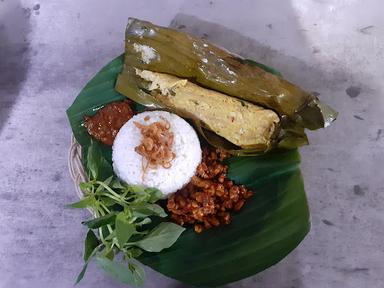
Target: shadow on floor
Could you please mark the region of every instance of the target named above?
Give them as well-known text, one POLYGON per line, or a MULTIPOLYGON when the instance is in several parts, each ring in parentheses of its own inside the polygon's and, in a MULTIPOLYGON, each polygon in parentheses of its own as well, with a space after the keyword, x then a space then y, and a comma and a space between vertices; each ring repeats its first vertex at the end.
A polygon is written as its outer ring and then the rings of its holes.
POLYGON ((3 12, 0 21, 0 132, 7 121, 24 82, 30 65, 30 49, 28 41, 28 35, 30 31, 30 25, 31 9, 22 7, 19 1, 0 2, 0 8, 3 12))

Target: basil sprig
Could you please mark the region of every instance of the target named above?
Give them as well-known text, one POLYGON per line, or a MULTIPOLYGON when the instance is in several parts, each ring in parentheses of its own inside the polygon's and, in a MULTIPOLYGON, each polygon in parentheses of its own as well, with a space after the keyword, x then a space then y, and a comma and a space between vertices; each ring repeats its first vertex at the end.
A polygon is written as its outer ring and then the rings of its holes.
POLYGON ((105 179, 105 172, 114 173, 110 164, 103 156, 98 143, 93 142, 87 152, 87 171, 91 180, 85 183, 81 183, 80 187, 84 193, 84 198, 68 206, 72 208, 89 208, 95 213, 95 218, 81 223, 89 228, 84 245, 84 266, 77 278, 76 284, 83 278, 90 260, 95 259, 99 267, 112 277, 123 283, 136 286, 143 286, 145 274, 143 269, 134 258, 140 256, 144 251, 151 252, 159 252, 173 245, 185 228, 170 222, 161 222, 157 225, 152 224, 155 218, 165 218, 167 215, 162 207, 155 203, 164 197, 159 189, 125 184, 112 175, 105 179), (119 253, 123 257, 115 257, 119 253))

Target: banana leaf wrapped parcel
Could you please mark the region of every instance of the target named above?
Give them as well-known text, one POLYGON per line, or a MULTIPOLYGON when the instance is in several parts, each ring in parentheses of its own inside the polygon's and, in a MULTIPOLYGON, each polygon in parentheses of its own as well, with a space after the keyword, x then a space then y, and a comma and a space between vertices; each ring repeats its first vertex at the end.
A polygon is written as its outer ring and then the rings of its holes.
POLYGON ((125 56, 124 68, 116 83, 116 91, 145 106, 167 109, 193 121, 201 134, 212 144, 226 149, 235 154, 249 154, 265 152, 273 148, 294 148, 308 143, 304 130, 306 128, 313 130, 325 127, 336 119, 337 112, 321 102, 314 96, 279 76, 267 71, 254 62, 244 59, 206 41, 183 32, 155 25, 149 22, 131 18, 126 29, 125 56))

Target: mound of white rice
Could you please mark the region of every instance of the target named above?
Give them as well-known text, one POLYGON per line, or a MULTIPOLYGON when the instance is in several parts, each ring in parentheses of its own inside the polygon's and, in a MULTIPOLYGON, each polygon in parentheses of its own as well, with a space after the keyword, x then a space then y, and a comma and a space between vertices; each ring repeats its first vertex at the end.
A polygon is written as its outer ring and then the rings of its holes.
POLYGON ((165 195, 175 192, 189 182, 192 177, 195 173, 197 167, 201 161, 202 154, 199 141, 196 133, 192 127, 183 119, 177 115, 162 111, 150 111, 138 114, 131 118, 120 130, 115 138, 112 150, 113 168, 117 176, 126 183, 158 188, 165 195), (161 167, 155 169, 147 168, 144 178, 142 165, 143 157, 135 151, 135 147, 140 145, 142 137, 140 129, 135 126, 134 121, 138 122, 144 125, 148 125, 154 122, 161 121, 161 116, 170 122, 170 129, 174 135, 174 140, 172 149, 176 156, 171 163, 172 166, 168 169, 161 167), (143 121, 146 116, 151 118, 147 121, 143 121))

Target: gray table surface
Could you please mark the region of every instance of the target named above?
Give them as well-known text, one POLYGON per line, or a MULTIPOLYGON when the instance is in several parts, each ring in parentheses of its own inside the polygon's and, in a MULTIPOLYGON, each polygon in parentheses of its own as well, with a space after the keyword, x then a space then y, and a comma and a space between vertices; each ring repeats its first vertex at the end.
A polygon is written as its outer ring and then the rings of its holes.
MULTIPOLYGON (((77 273, 82 267, 82 242, 86 231, 79 223, 88 216, 86 211, 68 210, 63 206, 77 199, 67 170, 67 153, 71 132, 64 112, 90 77, 112 58, 122 53, 125 24, 129 15, 180 28, 206 38, 241 55, 253 58, 281 70, 287 78, 318 94, 321 99, 333 106, 341 113, 333 127, 309 134, 312 145, 302 148, 302 169, 312 215, 312 230, 300 246, 280 263, 262 273, 226 287, 320 288, 329 287, 384 287, 384 172, 384 95, 384 22, 382 1, 332 1, 328 0, 306 1, 238 1, 171 1, 117 1, 0 0, 0 156, 0 287, 72 287, 77 273)), ((79 287, 124 287, 105 276, 92 265, 79 287)), ((147 269, 148 275, 147 287, 185 287, 179 283, 147 269)))

